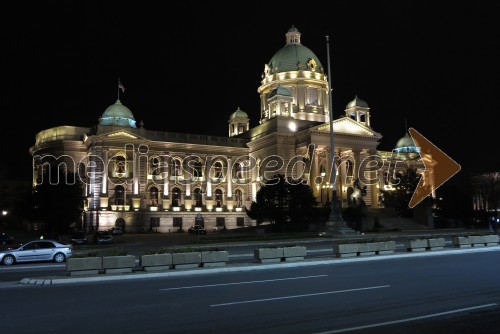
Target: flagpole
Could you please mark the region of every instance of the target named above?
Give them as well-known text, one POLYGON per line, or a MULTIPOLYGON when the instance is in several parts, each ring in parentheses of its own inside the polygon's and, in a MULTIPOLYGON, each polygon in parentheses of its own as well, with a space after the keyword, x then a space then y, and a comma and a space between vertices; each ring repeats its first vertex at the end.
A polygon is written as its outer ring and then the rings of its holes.
POLYGON ((118 78, 118 83, 117 87, 118 99, 119 101, 119 97, 120 93, 119 95, 120 89, 120 78, 118 78))
POLYGON ((336 185, 336 175, 334 142, 333 119, 332 90, 331 77, 330 53, 329 38, 328 34, 326 38, 328 74, 328 81, 329 113, 330 137, 330 183, 332 186, 332 196, 330 214, 327 222, 326 223, 326 228, 325 235, 333 237, 347 235, 355 233, 352 229, 347 226, 341 215, 341 202, 337 196, 336 185))

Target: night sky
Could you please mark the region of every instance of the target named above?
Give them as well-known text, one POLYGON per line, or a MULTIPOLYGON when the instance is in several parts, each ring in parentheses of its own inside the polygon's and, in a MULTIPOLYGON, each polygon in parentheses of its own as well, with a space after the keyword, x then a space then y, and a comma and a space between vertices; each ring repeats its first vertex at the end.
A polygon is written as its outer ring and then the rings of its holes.
POLYGON ((296 6, 282 2, 233 2, 230 7, 214 1, 201 6, 184 0, 183 4, 134 2, 133 6, 120 2, 113 4, 42 1, 38 4, 21 5, 17 2, 4 3, 1 23, 1 76, 4 88, 0 100, 3 122, 1 137, 2 153, 12 162, 5 167, 3 158, 0 177, 30 179, 31 170, 29 148, 34 144, 36 132, 59 125, 93 126, 107 107, 116 101, 118 77, 127 89, 120 99, 133 112, 138 124, 142 119, 145 129, 226 136, 228 116, 239 107, 250 115, 251 127, 258 124, 260 108, 258 90, 265 63, 285 44, 285 33, 293 25, 302 33, 301 42, 316 54, 327 69, 327 50, 325 36, 329 34, 334 117, 344 113, 345 105, 357 95, 371 106, 372 128, 383 135, 379 149, 391 150, 408 127, 413 127, 462 166, 457 179, 470 173, 500 170, 497 145, 500 107, 499 63, 500 59, 500 30, 498 24, 499 4, 475 1, 462 6, 436 4, 432 1, 374 1, 358 2, 352 1, 328 1, 325 7, 319 2, 303 2, 296 6))

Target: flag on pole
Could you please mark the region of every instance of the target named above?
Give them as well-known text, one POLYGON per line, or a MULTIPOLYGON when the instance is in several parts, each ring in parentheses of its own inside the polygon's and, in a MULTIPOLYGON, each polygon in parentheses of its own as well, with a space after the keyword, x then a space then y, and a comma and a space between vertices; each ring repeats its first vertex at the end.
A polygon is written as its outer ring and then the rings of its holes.
POLYGON ((123 94, 125 92, 125 88, 121 82, 120 78, 119 80, 118 78, 118 86, 120 90, 121 88, 123 94))

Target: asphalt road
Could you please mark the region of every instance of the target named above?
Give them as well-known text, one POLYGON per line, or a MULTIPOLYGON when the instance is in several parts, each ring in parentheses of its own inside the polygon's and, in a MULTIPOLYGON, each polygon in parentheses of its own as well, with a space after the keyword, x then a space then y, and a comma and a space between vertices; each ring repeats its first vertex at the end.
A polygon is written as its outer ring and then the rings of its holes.
POLYGON ((496 248, 489 251, 473 252, 456 252, 446 255, 434 255, 405 258, 395 257, 379 260, 367 257, 361 261, 340 261, 336 263, 310 266, 299 263, 292 267, 263 270, 190 275, 187 270, 184 276, 92 283, 79 283, 43 286, 1 287, 0 314, 2 332, 14 334, 45 333, 218 333, 323 333, 496 333, 500 324, 500 288, 498 280, 500 276, 500 251, 496 248))

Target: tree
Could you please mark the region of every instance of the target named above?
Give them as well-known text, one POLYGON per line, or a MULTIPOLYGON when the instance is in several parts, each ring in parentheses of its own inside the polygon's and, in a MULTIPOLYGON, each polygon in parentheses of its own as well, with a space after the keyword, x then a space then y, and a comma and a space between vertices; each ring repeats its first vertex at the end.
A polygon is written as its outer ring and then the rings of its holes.
POLYGON ((472 200, 468 198, 464 192, 456 184, 445 183, 436 190, 437 197, 434 210, 434 213, 437 218, 439 227, 458 227, 460 221, 466 221, 467 218, 471 216, 472 200), (449 225, 451 223, 454 225, 449 225))
POLYGON ((280 228, 286 224, 292 225, 301 223, 307 220, 307 214, 317 203, 310 186, 300 182, 294 182, 291 178, 286 179, 283 175, 276 175, 264 184, 259 190, 256 195, 256 201, 252 202, 249 211, 247 208, 247 213, 249 217, 256 220, 258 225, 266 221, 280 228))
POLYGON ((413 217, 413 210, 409 206, 410 201, 419 182, 421 176, 415 168, 407 168, 407 169, 395 172, 395 178, 396 184, 391 187, 394 189, 386 190, 381 190, 381 198, 382 202, 385 207, 393 207, 395 210, 398 216, 405 217, 413 217))
POLYGON ((81 182, 75 174, 67 171, 60 171, 59 178, 53 177, 58 174, 57 166, 44 170, 42 182, 34 188, 32 198, 33 217, 44 222, 46 231, 58 233, 65 233, 70 230, 70 226, 81 218, 83 207, 83 187, 81 182), (51 175, 53 179, 49 179, 51 175))
POLYGON ((21 228, 22 220, 26 218, 29 211, 29 204, 31 200, 31 191, 32 187, 31 182, 27 181, 11 180, 0 180, 0 209, 2 212, 1 220, 2 228, 17 229, 21 228))

